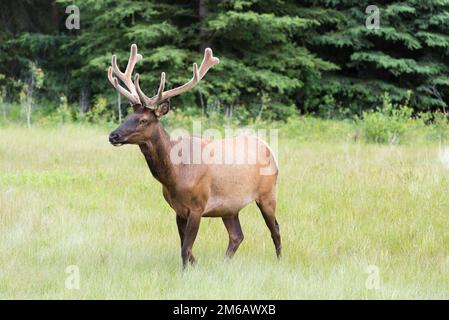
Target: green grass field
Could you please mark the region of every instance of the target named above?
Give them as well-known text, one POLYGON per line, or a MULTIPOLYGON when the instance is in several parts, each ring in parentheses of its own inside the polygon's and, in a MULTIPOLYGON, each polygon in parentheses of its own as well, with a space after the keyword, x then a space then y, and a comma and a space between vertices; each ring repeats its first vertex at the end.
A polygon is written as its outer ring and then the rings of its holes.
POLYGON ((175 220, 175 215, 163 199, 160 185, 153 179, 137 146, 112 147, 107 140, 108 129, 70 125, 55 128, 33 128, 28 130, 14 126, 0 128, 0 298, 112 299, 117 298, 164 299, 346 299, 449 298, 449 196, 449 168, 444 165, 439 156, 439 145, 400 146, 368 145, 348 138, 320 141, 288 138, 286 133, 279 142, 280 171, 277 212, 283 243, 283 259, 277 262, 269 233, 255 204, 241 211, 241 222, 246 237, 232 262, 223 260, 228 239, 226 231, 220 219, 203 219, 193 251, 200 264, 185 272, 181 271, 180 247, 175 220), (72 265, 79 267, 80 290, 66 288, 66 268, 72 265), (378 267, 379 275, 366 273, 369 265, 378 267), (372 279, 380 279, 379 289, 369 285, 372 279))

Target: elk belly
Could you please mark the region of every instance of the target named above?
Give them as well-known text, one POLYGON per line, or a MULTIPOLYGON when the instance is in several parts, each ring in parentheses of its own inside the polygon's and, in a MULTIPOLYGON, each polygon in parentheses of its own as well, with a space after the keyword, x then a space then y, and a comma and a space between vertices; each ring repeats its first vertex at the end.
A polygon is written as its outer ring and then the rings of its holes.
POLYGON ((206 313, 207 309, 207 307, 184 306, 182 303, 179 307, 174 307, 173 314, 176 315, 199 315, 200 317, 204 317, 206 313))

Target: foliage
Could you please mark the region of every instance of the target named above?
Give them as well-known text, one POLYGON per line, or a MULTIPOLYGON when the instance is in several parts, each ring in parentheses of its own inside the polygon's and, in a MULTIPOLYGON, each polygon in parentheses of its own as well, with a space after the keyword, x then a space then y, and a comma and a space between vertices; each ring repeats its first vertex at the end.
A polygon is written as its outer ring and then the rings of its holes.
POLYGON ((113 110, 108 109, 107 106, 107 102, 106 98, 102 96, 98 96, 91 110, 90 110, 86 113, 82 115, 81 116, 81 120, 85 120, 88 122, 95 123, 99 123, 103 124, 112 121, 114 117, 114 113, 113 110))
POLYGON ((314 36, 305 39, 323 59, 329 60, 338 65, 340 70, 325 75, 320 91, 323 96, 331 95, 335 103, 349 108, 352 114, 361 114, 363 110, 376 109, 382 102, 383 93, 388 92, 392 101, 396 103, 403 103, 411 89, 412 94, 409 103, 414 110, 428 111, 447 108, 449 100, 449 67, 449 40, 446 26, 448 21, 449 1, 422 1, 418 0, 398 1, 382 1, 377 4, 380 11, 380 29, 369 29, 364 26, 367 15, 364 11, 371 2, 367 1, 358 1, 356 6, 354 1, 340 0, 332 1, 306 0, 305 11, 297 9, 300 16, 314 17, 321 16, 320 25, 314 36))
POLYGON ((120 66, 124 68, 131 43, 137 43, 144 58, 136 68, 141 75, 142 86, 149 95, 153 94, 158 84, 160 71, 167 72, 167 89, 184 83, 191 75, 190 64, 195 61, 200 63, 203 49, 209 45, 221 59, 221 64, 215 67, 201 84, 192 91, 173 99, 173 108, 183 110, 199 107, 199 113, 212 116, 218 113, 234 118, 244 124, 260 118, 264 120, 284 120, 296 113, 313 113, 326 117, 350 118, 369 110, 375 110, 383 103, 382 96, 386 91, 394 104, 402 104, 408 99, 408 105, 416 112, 446 111, 449 100, 449 0, 438 0, 379 1, 377 5, 380 10, 380 29, 369 29, 365 27, 367 0, 307 0, 299 2, 292 0, 209 0, 190 2, 182 0, 101 0, 84 0, 76 1, 81 13, 81 30, 69 30, 65 29, 65 7, 74 3, 68 0, 59 0, 52 4, 48 1, 26 1, 18 8, 11 2, 1 2, 0 7, 0 76, 0 85, 5 93, 5 101, 18 102, 33 61, 45 74, 42 87, 36 90, 35 99, 53 104, 53 111, 57 110, 61 94, 67 97, 69 106, 79 103, 82 114, 92 108, 100 95, 106 99, 105 108, 115 113, 117 95, 106 79, 106 71, 113 53, 117 54, 120 66))
POLYGON ((383 98, 384 102, 382 107, 375 111, 364 111, 362 114, 362 119, 357 118, 357 121, 362 130, 362 135, 368 142, 396 144, 400 141, 410 124, 413 110, 406 105, 394 105, 391 100, 388 94, 385 94, 383 98))

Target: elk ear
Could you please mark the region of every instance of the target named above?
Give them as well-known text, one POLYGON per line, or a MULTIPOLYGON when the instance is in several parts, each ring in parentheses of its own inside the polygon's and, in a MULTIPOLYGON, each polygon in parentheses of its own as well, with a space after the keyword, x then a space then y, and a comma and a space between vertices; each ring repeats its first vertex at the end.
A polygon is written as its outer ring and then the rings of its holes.
POLYGON ((170 109, 170 102, 171 101, 167 100, 159 104, 155 110, 154 111, 155 115, 159 118, 166 114, 170 109))

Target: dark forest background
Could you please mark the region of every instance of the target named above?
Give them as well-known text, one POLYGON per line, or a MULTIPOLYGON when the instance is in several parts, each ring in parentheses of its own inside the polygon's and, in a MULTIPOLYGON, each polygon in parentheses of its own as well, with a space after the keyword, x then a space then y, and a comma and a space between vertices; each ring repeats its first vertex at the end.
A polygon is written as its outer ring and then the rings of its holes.
POLYGON ((380 106, 387 93, 393 103, 406 103, 416 112, 446 111, 449 99, 449 0, 370 1, 332 0, 299 1, 285 0, 200 0, 194 1, 172 0, 119 1, 115 0, 39 1, 0 1, 0 92, 3 103, 12 104, 32 100, 35 107, 45 113, 55 112, 63 106, 84 113, 99 107, 98 112, 113 110, 117 118, 117 102, 125 111, 127 102, 120 98, 106 79, 112 53, 117 54, 122 69, 127 60, 130 44, 136 43, 144 59, 135 67, 142 76, 141 85, 149 96, 157 89, 161 70, 167 72, 167 88, 183 83, 191 77, 191 62, 200 62, 205 47, 211 47, 222 61, 196 89, 172 100, 173 107, 186 112, 199 112, 206 114, 212 109, 233 117, 262 117, 269 120, 283 120, 296 113, 332 117, 353 117, 380 106), (80 29, 67 30, 66 25, 66 7, 73 4, 80 9, 80 29), (372 3, 380 8, 380 29, 368 29, 364 23, 370 14, 364 11, 372 3))

